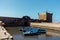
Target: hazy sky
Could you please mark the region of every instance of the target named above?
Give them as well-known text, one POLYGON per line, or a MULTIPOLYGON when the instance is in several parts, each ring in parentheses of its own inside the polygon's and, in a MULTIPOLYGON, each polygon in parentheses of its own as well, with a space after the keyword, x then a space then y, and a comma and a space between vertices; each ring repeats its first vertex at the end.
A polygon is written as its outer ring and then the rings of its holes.
POLYGON ((44 12, 47 10, 49 12, 53 13, 53 21, 56 22, 60 22, 60 0, 0 0, 0 16, 4 16, 13 17, 20 17, 21 19, 22 16, 26 16, 26 15, 31 17, 32 18, 37 19, 38 17, 38 12, 41 12, 39 13, 44 12))

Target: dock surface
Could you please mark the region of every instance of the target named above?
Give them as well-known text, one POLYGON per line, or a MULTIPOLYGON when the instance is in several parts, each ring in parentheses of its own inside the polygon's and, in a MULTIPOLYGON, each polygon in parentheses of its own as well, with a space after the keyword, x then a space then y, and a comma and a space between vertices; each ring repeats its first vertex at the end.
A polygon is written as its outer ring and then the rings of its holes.
POLYGON ((60 23, 30 23, 30 26, 33 27, 37 27, 49 29, 58 30, 59 32, 60 28, 60 23))

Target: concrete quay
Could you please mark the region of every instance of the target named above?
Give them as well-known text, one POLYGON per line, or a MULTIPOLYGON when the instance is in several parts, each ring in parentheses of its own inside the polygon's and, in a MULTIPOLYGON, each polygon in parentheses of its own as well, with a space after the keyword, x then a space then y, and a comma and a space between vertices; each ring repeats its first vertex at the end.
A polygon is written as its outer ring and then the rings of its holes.
POLYGON ((60 28, 60 23, 30 23, 30 26, 33 27, 38 27, 47 29, 58 30, 59 32, 60 28))

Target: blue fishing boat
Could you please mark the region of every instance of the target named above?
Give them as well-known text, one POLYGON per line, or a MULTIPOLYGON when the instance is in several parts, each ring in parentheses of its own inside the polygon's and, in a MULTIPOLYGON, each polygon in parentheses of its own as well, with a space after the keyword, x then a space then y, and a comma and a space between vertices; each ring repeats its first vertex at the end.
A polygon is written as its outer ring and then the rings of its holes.
POLYGON ((46 30, 45 29, 35 28, 26 28, 24 32, 23 30, 23 34, 26 35, 35 35, 43 33, 46 33, 46 30))

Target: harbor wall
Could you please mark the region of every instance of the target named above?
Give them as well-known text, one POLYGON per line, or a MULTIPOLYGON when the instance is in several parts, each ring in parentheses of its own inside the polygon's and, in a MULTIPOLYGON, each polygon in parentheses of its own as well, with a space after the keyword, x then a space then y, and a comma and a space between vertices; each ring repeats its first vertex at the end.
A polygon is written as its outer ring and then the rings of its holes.
POLYGON ((30 25, 32 27, 39 27, 43 28, 56 30, 60 30, 60 23, 35 23, 31 22, 30 25))

